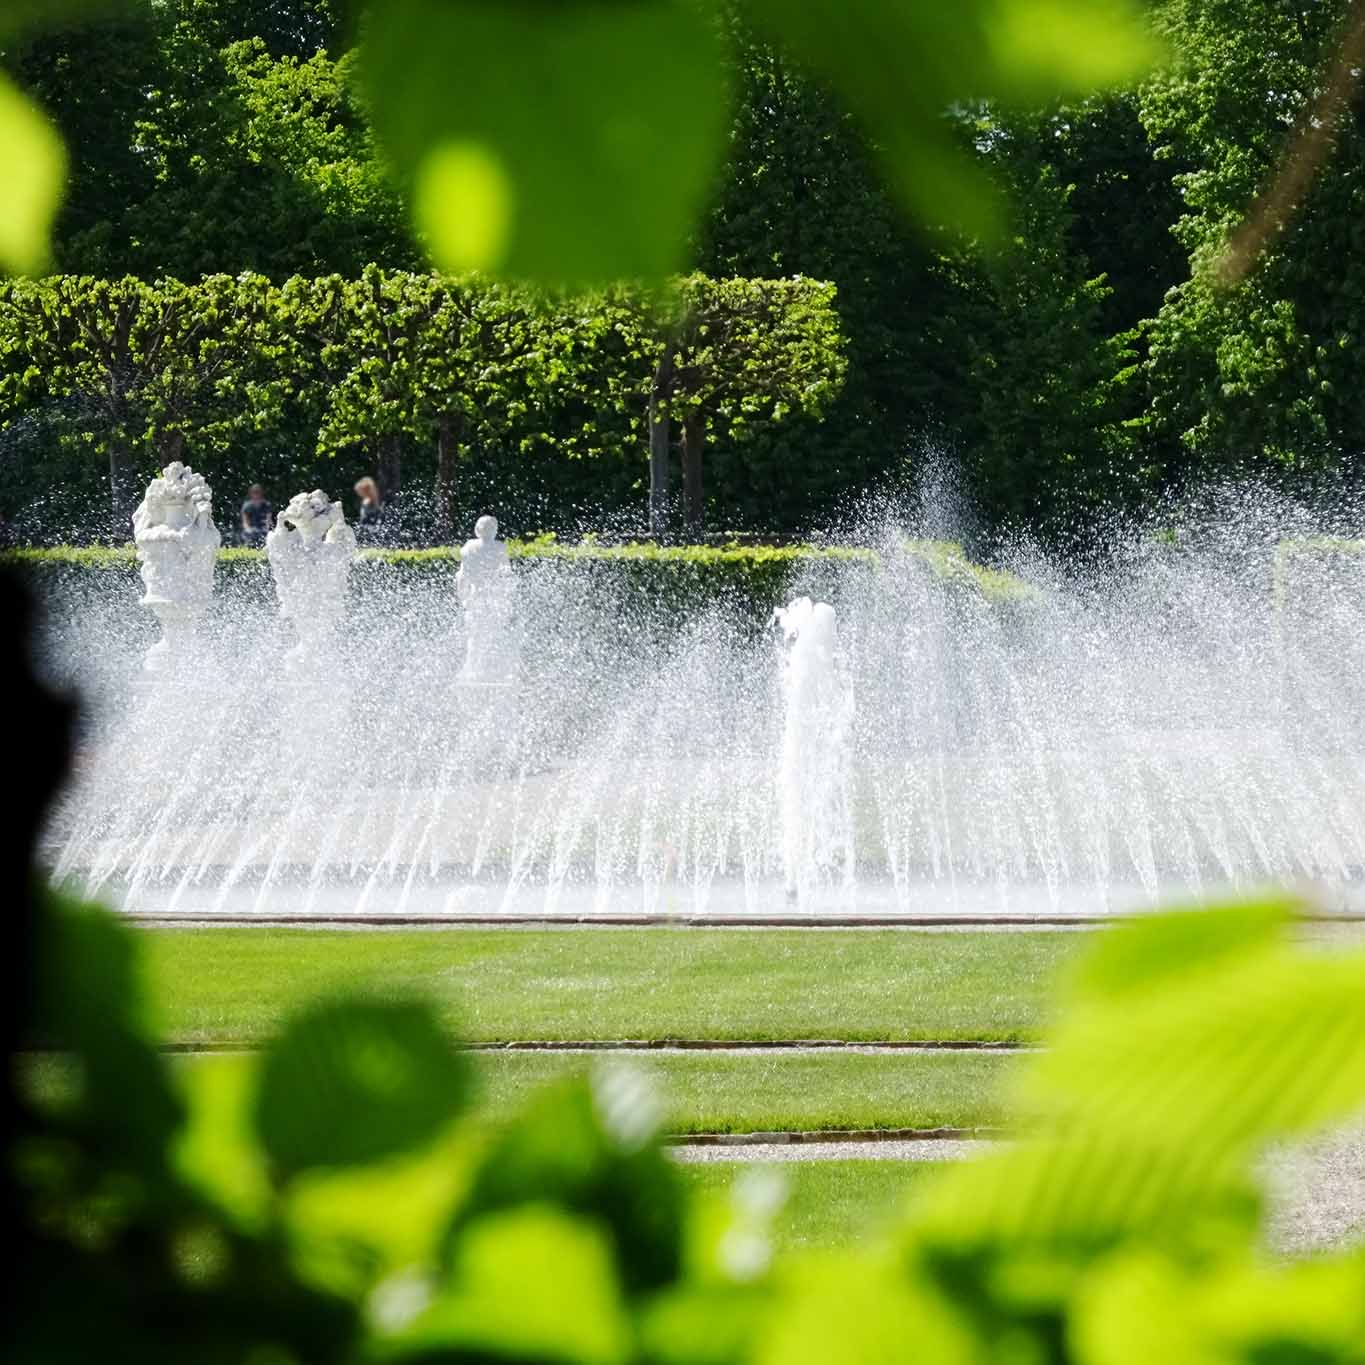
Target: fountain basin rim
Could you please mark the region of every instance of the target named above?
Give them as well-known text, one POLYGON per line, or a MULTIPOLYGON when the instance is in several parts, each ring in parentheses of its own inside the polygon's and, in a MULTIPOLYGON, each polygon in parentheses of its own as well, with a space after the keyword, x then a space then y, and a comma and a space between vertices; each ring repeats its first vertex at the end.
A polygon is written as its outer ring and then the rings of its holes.
MULTIPOLYGON (((1042 928, 1085 929, 1145 919, 1157 910, 1100 914, 867 914, 765 914, 646 913, 632 914, 591 913, 482 915, 375 913, 339 914, 206 913, 193 911, 156 913, 121 911, 120 918, 140 927, 358 927, 447 927, 451 928, 544 927, 822 928, 833 929, 860 928, 1042 928)), ((1293 916, 1296 922, 1334 924, 1365 923, 1365 911, 1300 911, 1293 916)))

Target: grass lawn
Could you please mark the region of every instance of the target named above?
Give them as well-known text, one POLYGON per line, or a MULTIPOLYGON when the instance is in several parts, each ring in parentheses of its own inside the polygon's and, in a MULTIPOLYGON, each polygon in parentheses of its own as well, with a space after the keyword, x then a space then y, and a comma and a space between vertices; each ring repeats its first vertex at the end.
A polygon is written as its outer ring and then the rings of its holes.
POLYGON ((269 1035, 292 1008, 326 991, 421 992, 436 1002, 453 1030, 470 1041, 678 1038, 760 1040, 794 1038, 869 1040, 940 1039, 1020 1040, 1034 1038, 1047 1019, 1048 984, 1056 968, 1082 945, 1083 934, 1036 932, 925 932, 898 930, 593 929, 500 930, 461 929, 360 931, 216 928, 142 931, 147 981, 164 1037, 187 1042, 253 1042, 269 1035))
POLYGON ((777 1172, 786 1185, 787 1200, 773 1221, 772 1236, 777 1250, 842 1247, 872 1237, 899 1212, 913 1183, 932 1174, 937 1165, 925 1162, 858 1160, 791 1162, 765 1168, 735 1163, 682 1164, 679 1168, 687 1185, 694 1191, 729 1192, 736 1179, 742 1179, 760 1169, 777 1172))
MULTIPOLYGON (((719 1131, 738 1132, 791 1129, 1000 1126, 1006 1119, 998 1095, 1018 1056, 969 1053, 883 1055, 831 1054, 722 1055, 695 1053, 641 1056, 626 1063, 653 1077, 663 1106, 666 1130, 676 1133, 719 1131)), ((518 1108, 538 1085, 593 1064, 582 1055, 545 1053, 478 1054, 483 1106, 497 1115, 518 1108)), ((600 1063, 619 1066, 618 1058, 600 1063)))
MULTIPOLYGON (((664 1130, 674 1134, 812 1129, 973 1127, 1005 1125, 1009 1118, 1000 1096, 1018 1056, 982 1054, 783 1054, 761 1057, 706 1054, 652 1054, 637 1060, 556 1053, 475 1054, 477 1079, 474 1112, 495 1121, 517 1114, 538 1087, 593 1066, 631 1066, 651 1076, 661 1106, 664 1130)), ((38 1094, 66 1084, 62 1061, 55 1056, 29 1055, 20 1065, 25 1085, 38 1094)), ((188 1055, 171 1059, 174 1067, 194 1067, 232 1059, 188 1055)))

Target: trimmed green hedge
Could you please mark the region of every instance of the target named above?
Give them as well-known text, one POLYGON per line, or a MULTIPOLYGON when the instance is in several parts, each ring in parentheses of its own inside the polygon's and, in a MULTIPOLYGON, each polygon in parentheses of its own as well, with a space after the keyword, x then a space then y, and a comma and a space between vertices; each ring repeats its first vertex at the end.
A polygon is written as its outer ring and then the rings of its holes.
POLYGON ((1284 538, 1276 547, 1273 568, 1273 587, 1276 610, 1282 616, 1291 605, 1291 595, 1297 593, 1300 599, 1299 610, 1312 612, 1317 609, 1316 592, 1331 586, 1342 572, 1351 573, 1353 586, 1365 565, 1365 540, 1326 536, 1284 538), (1307 582, 1295 571, 1304 565, 1313 577, 1307 582))
MULTIPOLYGON (((605 574, 649 595, 700 600, 736 593, 760 606, 773 605, 787 591, 814 576, 818 582, 831 570, 880 571, 884 556, 871 548, 810 546, 663 546, 649 542, 609 545, 591 540, 568 544, 547 536, 508 543, 510 556, 520 567, 546 563, 579 566, 590 574, 605 574)), ((942 582, 979 593, 998 605, 1022 603, 1037 597, 1037 590, 1010 574, 972 563, 955 543, 937 541, 906 541, 903 548, 911 560, 942 582)), ((136 563, 133 545, 12 550, 0 553, 0 564, 12 565, 33 578, 58 570, 134 572, 136 563)), ((384 568, 399 570, 403 577, 453 574, 461 558, 458 547, 360 551, 356 573, 363 575, 384 568)), ((265 571, 265 551, 236 548, 219 551, 220 572, 265 571)))

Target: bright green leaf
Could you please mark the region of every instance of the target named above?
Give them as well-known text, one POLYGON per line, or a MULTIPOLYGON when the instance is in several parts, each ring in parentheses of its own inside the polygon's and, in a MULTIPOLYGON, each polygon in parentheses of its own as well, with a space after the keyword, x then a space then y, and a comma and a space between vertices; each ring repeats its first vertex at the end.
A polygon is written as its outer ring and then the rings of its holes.
POLYGON ((295 1180, 288 1194, 286 1216, 297 1261, 315 1282, 345 1293, 369 1289, 377 1279, 434 1263, 455 1204, 470 1182, 474 1146, 459 1126, 430 1146, 370 1166, 310 1171, 295 1180))
POLYGON ((622 1278, 632 1288, 658 1287, 678 1274, 682 1254, 684 1198, 672 1165, 652 1140, 652 1116, 634 1110, 629 1085, 599 1084, 594 1091, 585 1080, 577 1079, 544 1089, 489 1150, 473 1180, 468 1199, 459 1212, 452 1234, 479 1215, 531 1202, 551 1202, 571 1211, 600 1215, 614 1236, 622 1278), (628 1131, 639 1122, 639 1132, 628 1131))
POLYGON ((0 269, 21 273, 36 273, 42 269, 49 257, 49 234, 61 199, 66 171, 66 155, 61 139, 45 117, 0 74, 0 183, 4 188, 4 200, 0 212, 0 269))
POLYGON ((401 1346, 424 1360, 460 1348, 485 1347, 502 1359, 579 1362, 585 1365, 613 1365, 629 1356, 632 1335, 616 1276, 610 1240, 599 1225, 543 1205, 532 1205, 485 1216, 466 1229, 456 1250, 448 1289, 401 1335, 401 1346))
POLYGON ((418 219, 438 264, 455 270, 479 266, 554 283, 664 274, 682 263, 689 233, 708 193, 723 149, 729 106, 716 42, 703 14, 683 3, 622 4, 596 0, 565 0, 550 6, 533 0, 393 0, 373 7, 364 34, 362 69, 376 128, 402 179, 415 188, 418 219))
POLYGON ((999 229, 999 205, 972 153, 965 131, 950 122, 953 112, 979 100, 1027 102, 1086 92, 1144 74, 1160 51, 1137 6, 1129 0, 973 0, 947 5, 924 4, 917 0, 754 0, 753 12, 773 38, 836 86, 881 151, 888 178, 920 221, 952 225, 978 235, 994 235, 999 229))
POLYGON ((933 1362, 937 1365, 965 1365, 976 1358, 970 1338, 944 1304, 919 1288, 893 1256, 880 1253, 818 1257, 788 1267, 777 1299, 752 1358, 759 1365, 825 1365, 836 1360, 843 1365, 889 1365, 893 1362, 933 1362))
POLYGON ((246 1228, 257 1229, 263 1224, 270 1204, 271 1190, 263 1152, 256 1139, 251 1122, 258 1059, 247 1054, 206 1058, 180 1070, 178 1080, 187 1103, 188 1119, 175 1147, 175 1163, 180 1174, 246 1228))
POLYGON ((406 1151, 430 1141, 462 1109, 469 1087, 469 1061, 450 1044, 429 1006, 413 1002, 338 999, 315 1006, 296 1017, 263 1055, 255 1115, 257 1133, 276 1169, 285 1177, 308 1168, 361 1164, 406 1151))
POLYGON ((477 143, 449 143, 438 146, 424 159, 418 172, 414 195, 414 211, 418 228, 432 245, 434 254, 449 268, 462 271, 496 268, 508 250, 514 192, 499 160, 485 145, 477 143))
POLYGON ((1284 900, 1269 900, 1216 908, 1204 907, 1127 921, 1097 939, 1078 960, 1065 979, 1066 998, 1078 1004, 1116 1004, 1120 997, 1170 989, 1182 978, 1198 975, 1232 957, 1259 951, 1282 941, 1293 906, 1284 900))

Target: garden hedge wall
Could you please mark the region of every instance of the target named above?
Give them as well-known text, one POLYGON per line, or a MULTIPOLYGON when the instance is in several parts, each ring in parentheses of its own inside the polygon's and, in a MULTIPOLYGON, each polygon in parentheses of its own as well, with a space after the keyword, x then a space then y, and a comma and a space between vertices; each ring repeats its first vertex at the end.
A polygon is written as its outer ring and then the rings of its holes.
MULTIPOLYGON (((550 564, 582 572, 588 580, 608 583, 677 608, 727 601, 768 611, 794 589, 811 592, 835 589, 835 578, 850 571, 877 572, 884 566, 884 553, 872 548, 837 546, 663 546, 649 542, 612 545, 591 541, 568 543, 544 536, 532 540, 508 541, 509 554, 519 572, 550 564)), ((16 567, 42 595, 53 592, 63 578, 70 585, 72 574, 87 582, 96 574, 122 574, 131 578, 137 568, 134 547, 64 547, 0 552, 0 564, 16 567)), ((1037 591, 1013 575, 973 563, 954 542, 905 540, 900 547, 910 562, 945 584, 978 594, 995 604, 1020 604, 1033 598, 1037 591)), ((371 575, 396 575, 411 582, 455 577, 461 556, 458 547, 360 551, 353 573, 353 584, 359 591, 371 575)), ((219 580, 256 580, 263 588, 268 580, 267 556, 261 550, 225 549, 219 552, 219 580)))

